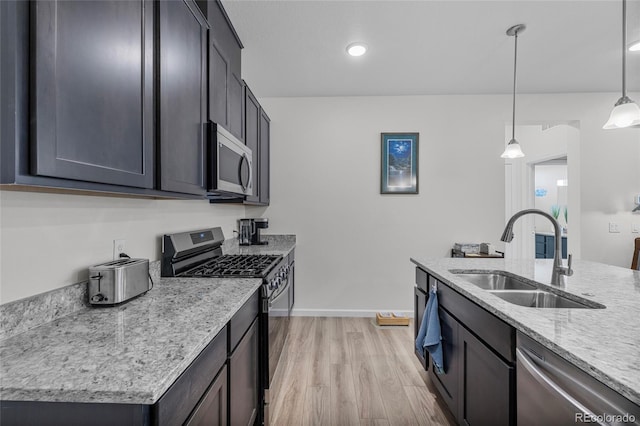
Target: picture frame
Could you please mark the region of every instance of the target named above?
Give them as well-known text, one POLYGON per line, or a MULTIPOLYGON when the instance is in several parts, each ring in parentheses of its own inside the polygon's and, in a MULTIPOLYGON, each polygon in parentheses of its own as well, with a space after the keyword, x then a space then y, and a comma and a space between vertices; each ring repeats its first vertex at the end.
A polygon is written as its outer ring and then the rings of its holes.
POLYGON ((381 133, 381 183, 380 194, 419 194, 419 189, 418 168, 419 162, 418 155, 419 133, 404 132, 402 133, 381 133))

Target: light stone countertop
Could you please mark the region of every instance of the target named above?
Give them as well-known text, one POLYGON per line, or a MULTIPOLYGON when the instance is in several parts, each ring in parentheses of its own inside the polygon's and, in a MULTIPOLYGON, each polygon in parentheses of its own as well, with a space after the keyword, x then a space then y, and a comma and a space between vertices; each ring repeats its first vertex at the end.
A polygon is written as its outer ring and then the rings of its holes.
POLYGON ((449 270, 483 270, 506 271, 546 285, 550 283, 553 260, 466 259, 462 258, 420 259, 412 258, 411 261, 455 290, 556 353, 576 366, 636 403, 640 405, 640 271, 585 261, 573 261, 574 273, 560 290, 590 301, 605 305, 607 309, 552 309, 524 307, 509 303, 466 281, 463 275, 452 274, 449 270))
POLYGON ((242 305, 261 285, 261 279, 236 279, 162 278, 147 294, 117 307, 88 308, 7 339, 0 341, 0 397, 4 400, 21 400, 154 404, 206 346, 221 330, 242 305))
MULTIPOLYGON (((161 278, 147 294, 116 307, 83 308, 71 314, 4 339, 0 340, 0 400, 154 404, 259 287, 263 281, 258 278, 161 278)), ((223 248, 224 254, 274 254, 286 256, 295 248, 295 235, 266 235, 269 245, 239 247, 236 239, 226 240, 223 248)), ((46 300, 51 299, 51 294, 45 294, 46 300)))
POLYGON ((282 255, 285 256, 295 249, 296 241, 296 235, 265 235, 263 234, 261 238, 269 243, 264 245, 240 246, 238 243, 238 239, 236 238, 225 240, 222 246, 224 254, 244 254, 282 255))

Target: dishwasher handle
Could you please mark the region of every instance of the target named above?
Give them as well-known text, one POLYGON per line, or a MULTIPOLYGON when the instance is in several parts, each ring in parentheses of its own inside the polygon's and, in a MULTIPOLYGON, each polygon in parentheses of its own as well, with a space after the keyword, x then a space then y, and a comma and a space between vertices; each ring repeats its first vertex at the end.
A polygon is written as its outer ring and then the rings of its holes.
MULTIPOLYGON (((517 362, 548 391, 557 395, 564 400, 568 402, 571 406, 591 419, 595 419, 598 417, 590 410, 563 389, 541 370, 537 367, 528 355, 521 349, 517 347, 516 354, 517 362)), ((606 425, 606 423, 597 422, 600 425, 606 425)))

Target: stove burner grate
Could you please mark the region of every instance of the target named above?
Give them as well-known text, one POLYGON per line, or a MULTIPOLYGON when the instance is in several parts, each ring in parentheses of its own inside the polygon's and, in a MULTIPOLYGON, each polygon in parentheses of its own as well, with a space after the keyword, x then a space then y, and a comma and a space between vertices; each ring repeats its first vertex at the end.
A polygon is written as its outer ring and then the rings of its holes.
POLYGON ((183 273, 179 276, 186 277, 264 277, 279 260, 282 256, 268 255, 223 255, 183 273))

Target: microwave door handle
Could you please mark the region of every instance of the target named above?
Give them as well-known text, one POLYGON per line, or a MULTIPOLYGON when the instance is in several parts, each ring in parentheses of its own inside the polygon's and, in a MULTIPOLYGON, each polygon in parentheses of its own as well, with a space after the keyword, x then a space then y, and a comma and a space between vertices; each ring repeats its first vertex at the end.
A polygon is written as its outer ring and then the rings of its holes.
POLYGON ((241 164, 245 162, 246 162, 249 172, 249 178, 247 183, 246 186, 243 179, 242 168, 241 166, 239 172, 240 174, 240 182, 243 192, 245 192, 246 193, 248 189, 251 185, 253 178, 253 176, 251 164, 246 153, 242 153, 242 160, 241 164))
POLYGON ((246 192, 247 187, 246 186, 243 179, 243 172, 242 168, 243 164, 246 160, 246 154, 243 154, 238 168, 239 178, 239 182, 243 192, 246 192))
POLYGON ((249 178, 247 186, 247 188, 252 188, 253 178, 253 170, 251 162, 246 154, 247 153, 243 154, 243 155, 246 160, 249 171, 249 178))

